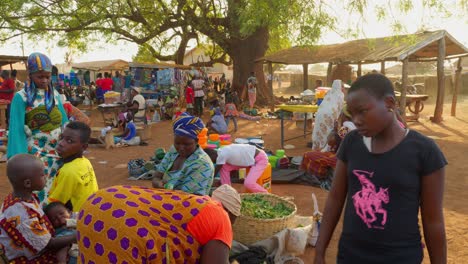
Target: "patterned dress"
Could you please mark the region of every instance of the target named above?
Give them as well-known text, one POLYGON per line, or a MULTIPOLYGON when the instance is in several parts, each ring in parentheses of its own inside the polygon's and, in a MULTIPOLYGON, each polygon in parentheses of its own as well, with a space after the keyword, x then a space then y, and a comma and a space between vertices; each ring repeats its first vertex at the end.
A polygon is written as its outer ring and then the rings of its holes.
POLYGON ((18 263, 37 263, 39 264, 56 263, 55 253, 50 251, 42 252, 54 234, 53 228, 51 224, 41 208, 38 201, 37 196, 33 195, 32 201, 26 201, 9 194, 4 201, 0 218, 0 249, 3 245, 5 249, 5 256, 10 260, 9 264, 18 263))
POLYGON ((200 213, 205 206, 215 202, 208 197, 202 197, 177 191, 171 191, 132 186, 116 186, 100 190, 95 194, 88 198, 78 216, 78 241, 81 263, 199 263, 202 246, 187 229, 189 222, 200 213))
POLYGON ((46 200, 48 192, 61 164, 60 159, 55 149, 62 131, 62 126, 68 121, 67 116, 63 107, 58 92, 55 97, 55 107, 48 114, 44 102, 44 90, 38 90, 36 99, 32 108, 26 105, 26 92, 24 89, 15 94, 11 107, 9 130, 9 141, 7 154, 9 159, 16 154, 25 153, 32 154, 38 157, 43 161, 45 169, 45 173, 48 177, 46 185, 44 189, 37 194, 40 202, 46 200))
POLYGON ((312 150, 325 152, 330 150, 327 143, 328 136, 332 131, 337 120, 342 110, 344 103, 344 95, 341 89, 341 81, 336 79, 333 83, 332 89, 326 94, 324 99, 319 108, 315 116, 315 122, 312 135, 312 150))
POLYGON ((209 156, 198 146, 194 153, 186 159, 181 169, 175 171, 171 171, 174 162, 179 155, 173 145, 166 154, 160 164, 157 165, 156 170, 165 174, 164 179, 168 181, 168 185, 173 186, 173 189, 200 195, 208 195, 211 189, 214 173, 214 166, 209 156))

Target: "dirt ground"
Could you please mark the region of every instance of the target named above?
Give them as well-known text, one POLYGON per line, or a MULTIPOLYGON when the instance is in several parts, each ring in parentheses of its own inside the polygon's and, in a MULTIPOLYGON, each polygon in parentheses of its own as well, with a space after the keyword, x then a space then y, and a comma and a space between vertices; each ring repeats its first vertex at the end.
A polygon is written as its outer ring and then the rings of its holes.
MULTIPOLYGON (((449 163, 446 170, 446 179, 444 207, 448 247, 448 253, 449 263, 464 263, 468 258, 468 191, 468 163, 465 156, 468 149, 468 96, 459 100, 457 117, 450 117, 450 106, 448 99, 444 111, 444 122, 440 124, 434 124, 429 121, 429 116, 433 114, 434 105, 427 105, 418 123, 410 123, 410 128, 417 130, 435 139, 446 156, 449 163)), ((163 121, 152 126, 152 138, 147 146, 128 147, 109 150, 97 147, 91 147, 86 155, 92 162, 101 188, 119 184, 129 184, 150 186, 150 181, 129 181, 126 165, 130 159, 139 158, 148 159, 158 147, 169 148, 172 142, 171 121, 163 121)), ((328 193, 316 187, 297 185, 288 185, 273 185, 273 193, 282 196, 293 196, 298 209, 298 213, 302 215, 311 215, 313 211, 311 193, 315 193, 319 202, 320 209, 323 210, 328 193)), ((259 122, 239 120, 239 129, 237 133, 233 133, 233 137, 244 137, 260 135, 264 138, 266 148, 273 150, 280 148, 280 121, 263 119, 259 122)), ((307 150, 305 142, 310 141, 310 135, 305 138, 301 137, 286 143, 294 145, 295 149, 287 150, 286 154, 290 156, 302 155, 307 150)), ((327 263, 334 263, 336 258, 338 238, 341 230, 341 221, 327 251, 327 263)), ((5 174, 5 163, 0 165, 1 174, 0 181, 0 200, 4 198, 11 189, 5 174)), ((285 123, 285 131, 288 137, 301 135, 302 131, 292 120, 285 123)), ((314 249, 309 247, 301 258, 307 263, 313 263, 314 249)), ((92 116, 93 126, 102 126, 101 115, 94 109, 92 116)), ((428 256, 426 251, 424 263, 429 263, 428 256)), ((237 189, 242 190, 242 186, 236 185, 237 189)))

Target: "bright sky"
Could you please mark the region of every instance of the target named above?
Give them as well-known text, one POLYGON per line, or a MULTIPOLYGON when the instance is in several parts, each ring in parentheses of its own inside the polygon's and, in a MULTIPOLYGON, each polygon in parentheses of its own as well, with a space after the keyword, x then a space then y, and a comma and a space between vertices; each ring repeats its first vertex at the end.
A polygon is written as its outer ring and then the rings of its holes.
MULTIPOLYGON (((402 33, 413 33, 420 29, 424 24, 424 29, 430 30, 445 29, 454 37, 463 44, 468 47, 468 6, 463 10, 453 8, 453 3, 458 0, 441 0, 452 14, 448 17, 444 17, 439 14, 429 14, 421 8, 421 0, 415 0, 413 3, 414 7, 410 14, 402 15, 397 15, 398 11, 390 9, 386 9, 389 14, 393 13, 393 17, 401 21, 406 28, 402 33)), ((79 62, 99 60, 124 59, 130 62, 138 49, 136 44, 120 41, 116 45, 104 43, 98 43, 91 46, 89 51, 83 54, 73 55, 74 62, 79 62)), ((398 1, 390 1, 368 0, 370 8, 364 17, 366 21, 362 21, 362 33, 359 38, 365 38, 382 37, 392 35, 395 33, 391 26, 393 19, 387 19, 384 21, 377 21, 376 12, 373 7, 377 3, 394 2, 398 1)), ((52 43, 33 43, 25 39, 25 46, 24 51, 26 56, 32 52, 37 51, 50 55, 53 63, 63 63, 67 49, 65 48, 58 48, 52 43)), ((329 4, 330 12, 338 17, 342 18, 339 23, 343 31, 351 27, 354 23, 360 19, 358 15, 349 15, 348 11, 341 9, 333 11, 332 7, 340 6, 340 4, 334 4, 327 1, 329 4)), ((8 42, 4 45, 0 46, 0 54, 5 55, 22 55, 21 42, 20 37, 8 42)), ((328 44, 342 42, 348 40, 335 32, 326 32, 320 40, 320 44, 328 44)))

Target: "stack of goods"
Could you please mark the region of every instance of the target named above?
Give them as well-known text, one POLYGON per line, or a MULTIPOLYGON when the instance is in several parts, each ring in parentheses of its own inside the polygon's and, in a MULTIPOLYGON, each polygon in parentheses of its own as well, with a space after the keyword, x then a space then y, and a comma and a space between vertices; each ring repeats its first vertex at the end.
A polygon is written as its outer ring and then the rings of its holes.
POLYGON ((105 101, 105 104, 112 104, 120 102, 121 94, 118 92, 112 91, 110 91, 104 94, 105 101))
POLYGON ((277 149, 275 155, 271 155, 267 158, 269 158, 269 162, 273 168, 277 168, 286 169, 289 167, 289 158, 285 155, 285 151, 282 149, 277 149))
POLYGON ((208 143, 208 148, 213 148, 215 149, 220 147, 220 135, 218 134, 210 134, 208 138, 209 138, 208 143))
POLYGON ((231 135, 229 134, 224 134, 219 136, 220 140, 220 147, 226 146, 232 144, 231 139, 231 135))
POLYGON ((312 104, 313 101, 315 97, 315 93, 312 90, 308 89, 304 91, 301 94, 302 100, 303 102, 308 104, 312 104))
POLYGON ((234 238, 235 240, 247 245, 269 238, 282 230, 294 226, 294 219, 297 209, 294 203, 278 196, 271 194, 257 193, 255 194, 241 194, 242 204, 241 214, 237 219, 233 226, 234 238))
POLYGON ((198 134, 198 143, 202 149, 206 149, 208 146, 208 138, 207 134, 208 130, 209 129, 205 128, 198 134))
POLYGON ((331 88, 325 87, 319 87, 315 89, 315 97, 317 101, 317 105, 320 105, 324 98, 326 94, 331 88))

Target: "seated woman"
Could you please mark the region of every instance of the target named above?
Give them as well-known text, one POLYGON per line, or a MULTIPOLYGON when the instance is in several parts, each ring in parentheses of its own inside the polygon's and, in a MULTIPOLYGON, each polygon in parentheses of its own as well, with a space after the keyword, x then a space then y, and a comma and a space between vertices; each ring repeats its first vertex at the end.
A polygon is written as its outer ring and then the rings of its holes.
POLYGON ((214 111, 214 113, 210 120, 207 124, 207 128, 209 129, 209 133, 212 133, 223 134, 227 133, 227 125, 225 120, 219 108, 216 108, 212 111, 214 111))
POLYGON ((80 235, 78 241, 81 263, 193 263, 212 264, 229 263, 229 254, 233 238, 232 225, 240 214, 241 204, 240 196, 231 186, 223 185, 214 191, 212 197, 205 196, 201 197, 174 190, 169 191, 136 186, 115 186, 100 190, 86 201, 79 214, 77 228, 80 235))
POLYGON ((333 174, 333 169, 335 168, 337 160, 336 153, 342 140, 344 139, 347 133, 357 128, 351 120, 351 116, 347 109, 346 104, 343 108, 341 113, 332 131, 327 138, 328 151, 316 151, 306 152, 305 154, 300 168, 319 180, 321 187, 328 190, 331 186, 331 182, 333 174))
POLYGON ((198 135, 205 126, 200 118, 191 116, 186 113, 182 113, 178 118, 173 121, 174 140, 174 144, 166 154, 161 163, 156 166, 153 181, 153 187, 180 190, 190 193, 200 195, 207 195, 211 188, 213 180, 214 170, 214 166, 209 157, 198 144, 198 135))
POLYGON ((116 144, 119 143, 124 143, 130 145, 137 145, 141 142, 135 142, 140 140, 137 140, 137 130, 133 120, 132 112, 128 112, 124 113, 120 113, 119 115, 119 119, 118 126, 121 132, 121 133, 114 136, 114 141, 116 144))

